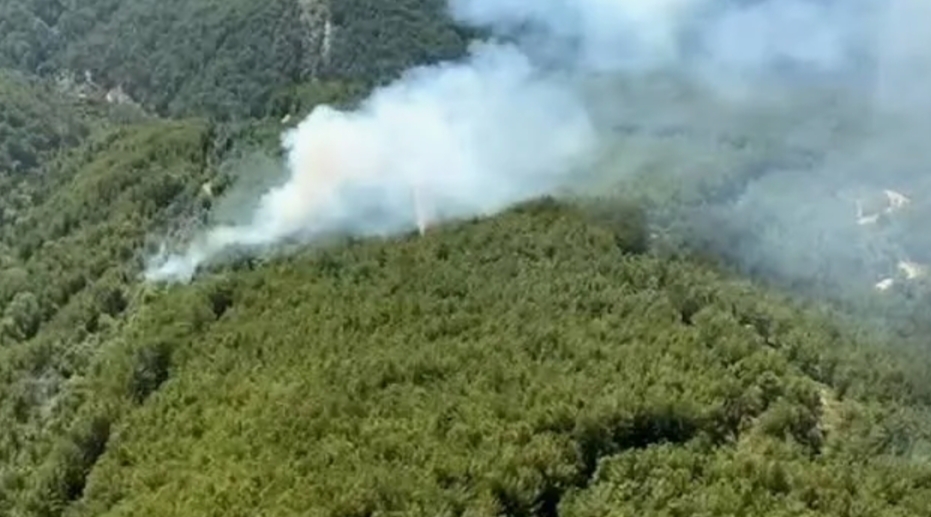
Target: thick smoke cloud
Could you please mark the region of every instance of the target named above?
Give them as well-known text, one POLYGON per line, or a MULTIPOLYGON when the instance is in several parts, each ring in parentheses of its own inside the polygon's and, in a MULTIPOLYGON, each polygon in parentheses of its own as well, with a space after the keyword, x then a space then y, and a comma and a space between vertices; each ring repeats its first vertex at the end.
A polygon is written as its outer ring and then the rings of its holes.
POLYGON ((526 40, 533 37, 537 51, 562 60, 561 64, 591 71, 648 71, 663 68, 689 69, 700 74, 711 72, 742 75, 767 72, 779 64, 793 64, 820 71, 836 70, 850 63, 853 53, 866 44, 871 27, 869 17, 875 15, 874 1, 762 0, 750 1, 728 0, 544 0, 540 2, 471 0, 450 0, 451 12, 462 22, 489 28, 501 34, 521 35, 526 40))
POLYGON ((147 274, 149 279, 189 279, 200 264, 232 247, 262 247, 288 239, 310 239, 334 232, 372 235, 396 232, 442 219, 493 213, 516 201, 552 191, 593 153, 596 136, 583 105, 563 79, 553 74, 542 76, 515 46, 475 43, 464 61, 411 69, 399 81, 375 91, 356 112, 345 113, 321 105, 283 138, 290 178, 263 195, 249 225, 216 227, 195 241, 183 255, 159 256, 147 274))
POLYGON ((863 247, 843 237, 856 234, 855 206, 862 188, 918 188, 928 161, 916 132, 927 125, 916 106, 927 108, 931 81, 931 43, 922 24, 931 18, 931 7, 918 0, 449 0, 449 14, 460 23, 492 30, 495 40, 475 44, 463 60, 412 69, 393 84, 375 91, 356 112, 342 112, 322 105, 282 138, 287 154, 288 181, 264 194, 248 225, 216 227, 197 238, 182 255, 155 257, 147 273, 148 279, 188 280, 199 265, 234 247, 264 247, 288 239, 307 240, 336 231, 367 235, 404 231, 451 218, 492 213, 515 203, 581 181, 612 146, 630 136, 663 139, 664 150, 653 143, 634 150, 628 142, 608 170, 620 180, 637 172, 635 165, 679 155, 678 171, 717 152, 707 135, 730 131, 730 140, 753 142, 754 132, 763 135, 769 154, 735 164, 721 163, 721 169, 736 168, 734 188, 713 207, 715 230, 737 241, 693 231, 745 265, 799 278, 837 258, 857 262, 863 247), (674 79, 680 87, 666 90, 649 86, 658 73, 674 79), (640 79, 647 85, 634 96, 630 85, 640 79), (804 160, 784 159, 793 152, 806 156, 804 160), (765 236, 751 237, 763 226, 770 229, 765 236), (810 257, 813 248, 824 256, 810 257))

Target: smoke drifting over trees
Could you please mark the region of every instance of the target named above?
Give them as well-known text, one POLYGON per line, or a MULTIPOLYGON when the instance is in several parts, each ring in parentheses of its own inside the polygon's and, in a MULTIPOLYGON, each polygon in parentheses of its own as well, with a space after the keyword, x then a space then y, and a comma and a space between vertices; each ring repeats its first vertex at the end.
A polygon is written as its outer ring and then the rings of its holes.
MULTIPOLYGON (((519 201, 587 183, 594 174, 623 192, 624 182, 642 172, 630 164, 644 162, 647 146, 632 151, 620 127, 634 128, 637 139, 652 132, 687 131, 698 135, 740 133, 763 136, 768 148, 755 150, 739 164, 721 164, 728 178, 716 205, 697 218, 687 237, 756 270, 798 281, 815 268, 861 269, 867 275, 914 254, 881 244, 880 257, 863 258, 864 249, 878 246, 856 226, 856 207, 865 193, 885 188, 908 193, 921 188, 926 158, 917 140, 923 122, 914 108, 930 85, 931 43, 921 36, 919 21, 928 8, 916 0, 838 2, 669 0, 660 2, 451 0, 449 10, 456 22, 492 32, 492 40, 474 43, 464 59, 411 69, 393 83, 377 90, 354 111, 339 111, 323 104, 283 137, 288 180, 264 193, 248 224, 216 227, 196 237, 183 254, 154 256, 146 276, 153 280, 187 280, 201 264, 230 248, 267 246, 287 239, 309 239, 337 231, 365 235, 399 232, 451 218, 493 213, 519 201), (663 78, 672 88, 641 86, 663 78), (641 83, 639 97, 621 90, 641 83), (760 236, 761 223, 774 230, 760 236), (699 228, 710 223, 713 233, 699 228)), ((687 176, 696 153, 715 153, 717 149, 674 138, 662 144, 682 158, 678 166, 687 176)))

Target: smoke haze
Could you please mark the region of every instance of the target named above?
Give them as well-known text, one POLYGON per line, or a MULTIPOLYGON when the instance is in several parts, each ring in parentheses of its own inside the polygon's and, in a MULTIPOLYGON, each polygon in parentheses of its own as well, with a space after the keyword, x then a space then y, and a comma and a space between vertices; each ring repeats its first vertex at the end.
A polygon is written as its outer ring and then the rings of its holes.
MULTIPOLYGON (((924 142, 931 77, 931 41, 922 25, 931 19, 931 7, 918 0, 535 0, 449 0, 449 13, 459 23, 491 30, 494 40, 474 43, 463 60, 411 69, 394 83, 377 90, 353 113, 320 106, 281 139, 287 154, 288 181, 264 193, 247 224, 216 227, 195 238, 183 254, 154 256, 146 275, 151 280, 188 280, 199 266, 233 247, 261 248, 288 239, 308 240, 333 232, 372 235, 406 231, 451 218, 494 213, 514 203, 571 186, 597 172, 603 185, 615 182, 621 190, 632 177, 668 174, 675 181, 698 183, 721 177, 710 211, 706 200, 701 218, 713 229, 689 228, 692 238, 754 271, 800 281, 837 263, 864 272, 863 249, 876 246, 874 233, 865 237, 855 215, 861 195, 886 189, 916 191, 929 186, 924 142)), ((884 267, 931 250, 884 247, 874 262, 884 267)))

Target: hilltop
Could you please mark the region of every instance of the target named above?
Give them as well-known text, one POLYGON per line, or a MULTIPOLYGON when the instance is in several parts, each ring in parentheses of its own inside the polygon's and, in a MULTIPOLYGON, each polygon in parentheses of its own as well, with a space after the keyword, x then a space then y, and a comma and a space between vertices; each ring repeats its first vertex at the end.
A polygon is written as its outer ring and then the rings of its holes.
MULTIPOLYGON (((216 515, 506 515, 510 516, 697 515, 918 515, 931 505, 931 396, 927 347, 929 293, 921 266, 931 260, 919 230, 929 209, 921 181, 904 182, 910 197, 896 208, 873 173, 823 165, 855 150, 875 122, 851 97, 815 90, 805 106, 824 106, 817 121, 806 111, 732 114, 705 99, 673 92, 666 118, 636 108, 658 105, 664 90, 652 82, 591 85, 629 112, 589 174, 593 191, 534 199, 500 213, 433 225, 425 232, 360 239, 344 236, 260 256, 236 257, 205 267, 188 286, 143 283, 144 263, 164 241, 181 242, 203 227, 241 217, 246 205, 283 175, 280 134, 321 102, 348 106, 410 65, 457 56, 474 33, 448 21, 440 0, 371 1, 87 2, 77 9, 60 2, 0 2, 0 467, 0 514, 21 516, 216 515), (850 195, 823 187, 853 178, 863 187, 850 195), (785 128, 800 128, 803 136, 786 142, 785 128), (859 203, 863 191, 879 200, 859 203)), ((893 171, 888 178, 921 178, 893 171)))

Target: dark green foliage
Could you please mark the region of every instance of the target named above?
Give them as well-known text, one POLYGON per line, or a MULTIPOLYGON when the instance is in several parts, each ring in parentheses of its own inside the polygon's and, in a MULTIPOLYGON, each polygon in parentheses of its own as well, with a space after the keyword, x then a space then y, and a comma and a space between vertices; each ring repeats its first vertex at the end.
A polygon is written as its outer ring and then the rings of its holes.
MULTIPOLYGON (((314 80, 282 88, 276 91, 269 102, 269 111, 276 116, 282 116, 286 114, 296 114, 301 117, 305 116, 316 106, 320 104, 332 105, 341 108, 351 108, 354 103, 363 98, 370 91, 365 82, 361 80, 314 80)), ((298 122, 300 118, 292 121, 292 124, 298 122)))
MULTIPOLYGON (((159 244, 151 238, 237 218, 261 190, 281 179, 280 132, 322 102, 347 107, 412 65, 458 56, 471 36, 445 19, 442 0, 298 2, 293 0, 92 1, 0 0, 0 66, 61 80, 54 84, 0 72, 0 514, 49 516, 278 515, 362 516, 381 515, 639 516, 744 515, 762 516, 923 515, 931 505, 931 362, 927 359, 929 288, 915 281, 885 299, 846 286, 892 260, 850 225, 841 225, 823 247, 854 243, 855 251, 826 268, 804 238, 787 239, 784 221, 738 203, 757 184, 777 191, 818 166, 817 142, 787 146, 783 132, 801 117, 824 125, 840 145, 850 136, 847 121, 796 112, 708 129, 639 127, 628 132, 592 177, 625 178, 614 193, 568 203, 551 197, 527 202, 496 216, 433 228, 427 235, 331 242, 278 258, 239 257, 182 288, 141 284, 142 263, 159 244), (104 92, 120 83, 135 100, 161 116, 208 114, 212 120, 149 117, 129 104, 102 103, 104 92), (796 303, 726 272, 749 274, 834 306, 796 303), (774 243, 784 243, 789 261, 766 260, 774 243)), ((905 216, 879 225, 890 239, 913 236, 928 210, 918 202, 905 216)), ((617 84, 629 106, 657 106, 653 96, 637 103, 635 85, 617 84)), ((924 242, 911 239, 908 252, 921 260, 924 242)))
POLYGON ((18 336, 2 362, 3 439, 5 510, 47 515, 270 514, 362 515, 392 511, 405 514, 560 515, 706 510, 767 515, 802 507, 834 516, 844 505, 907 511, 929 500, 922 423, 931 400, 924 382, 928 362, 902 360, 868 345, 824 318, 692 261, 650 254, 646 216, 639 205, 603 199, 574 207, 550 198, 525 203, 496 218, 459 223, 419 237, 346 242, 201 279, 190 287, 164 289, 137 285, 135 251, 145 243, 145 231, 195 209, 204 182, 216 180, 211 164, 240 152, 224 140, 264 147, 261 125, 211 127, 196 120, 130 126, 101 134, 55 165, 21 224, 10 226, 5 240, 22 251, 4 267, 12 307, 39 307, 36 336, 18 336), (855 469, 877 482, 859 494, 823 477, 855 469), (894 472, 899 484, 879 483, 894 472), (24 303, 26 292, 35 292, 35 304, 24 303), (99 422, 81 415, 107 415, 99 422))
POLYGON ((927 474, 920 474, 924 469, 893 461, 865 465, 859 462, 838 462, 812 461, 789 446, 764 440, 733 449, 721 449, 711 454, 698 444, 682 448, 663 446, 625 453, 604 463, 599 471, 598 480, 590 489, 573 495, 561 508, 564 514, 584 516, 627 515, 770 515, 774 516, 795 515, 827 516, 848 515, 918 515, 923 513, 928 487, 927 474))
POLYGON ((274 114, 300 106, 308 97, 301 83, 312 78, 329 80, 329 86, 344 91, 339 100, 357 90, 359 84, 377 84, 413 65, 461 55, 470 35, 453 27, 445 15, 444 0, 405 0, 400 2, 288 0, 251 1, 181 0, 115 2, 111 0, 87 0, 73 6, 46 0, 8 0, 0 4, 0 68, 13 68, 46 76, 57 74, 74 75, 76 84, 86 86, 84 72, 91 72, 92 85, 108 88, 121 86, 131 97, 149 109, 163 115, 204 114, 223 119, 274 114))
POLYGON ((365 81, 369 83, 380 83, 397 76, 412 66, 456 58, 462 55, 467 44, 474 35, 471 31, 454 26, 445 15, 448 2, 444 0, 401 0, 390 2, 375 0, 343 0, 330 3, 331 17, 335 32, 331 56, 325 69, 326 76, 365 81))
MULTIPOLYGON (((0 180, 11 174, 22 173, 35 169, 44 158, 61 148, 74 145, 89 133, 89 127, 80 115, 73 103, 54 93, 49 86, 0 69, 0 180)), ((7 209, 5 202, 0 209, 7 209)))
POLYGON ((94 84, 111 86, 122 85, 133 98, 161 113, 187 113, 194 111, 222 116, 260 114, 274 86, 291 83, 300 78, 305 30, 298 3, 291 0, 220 2, 205 0, 194 2, 114 2, 107 0, 83 2, 80 8, 56 9, 40 23, 41 7, 36 1, 5 2, 16 14, 18 22, 10 31, 0 31, 0 64, 46 74, 57 71, 70 71, 82 78, 85 70, 91 71, 94 84), (19 52, 20 44, 31 39, 39 39, 41 44, 32 43, 31 49, 42 49, 39 54, 19 52))
POLYGON ((133 368, 128 388, 129 395, 135 402, 140 403, 167 380, 171 363, 171 346, 165 342, 160 341, 144 346, 136 350, 133 360, 133 368))
POLYGON ((51 451, 48 459, 38 472, 38 482, 34 491, 27 498, 27 508, 32 514, 40 516, 61 516, 68 505, 82 496, 89 473, 96 462, 104 452, 111 432, 111 424, 109 417, 99 414, 84 420, 80 420, 65 439, 51 451))
POLYGON ((645 253, 649 246, 649 228, 647 222, 647 214, 642 205, 634 203, 620 203, 616 200, 610 199, 586 201, 586 208, 591 214, 594 220, 611 228, 615 235, 616 243, 621 250, 631 253, 645 253))
MULTIPOLYGON (((33 288, 44 321, 50 318, 73 297, 110 270, 118 270, 121 264, 131 260, 135 252, 144 242, 147 220, 150 227, 171 203, 186 195, 190 199, 200 187, 195 178, 204 174, 204 149, 207 128, 196 123, 167 123, 155 125, 120 129, 110 136, 109 152, 97 155, 86 163, 78 164, 79 170, 71 177, 68 169, 50 172, 49 196, 23 216, 20 222, 3 232, 11 243, 19 243, 19 257, 28 276, 54 278, 58 281, 38 282, 33 288)), ((118 292, 94 294, 103 310, 112 316, 126 307, 118 292)))
MULTIPOLYGON (((3 422, 0 444, 0 475, 22 495, 27 486, 37 487, 22 501, 38 514, 57 515, 82 493, 84 480, 102 450, 98 438, 102 433, 95 424, 72 440, 61 433, 77 420, 77 407, 83 407, 86 392, 81 380, 93 370, 101 344, 116 336, 126 315, 133 313, 139 290, 136 280, 141 266, 138 255, 151 231, 159 225, 190 213, 203 183, 211 177, 208 165, 213 128, 200 120, 155 122, 104 129, 78 147, 44 163, 44 174, 28 181, 29 202, 24 204, 15 221, 0 227, 0 277, 5 280, 0 288, 3 331, 0 338, 0 418, 3 422)), ((141 401, 165 381, 170 365, 170 350, 162 346, 175 338, 168 335, 142 338, 117 364, 126 364, 125 375, 112 378, 106 388, 133 403, 141 401)), ((11 511, 7 506, 0 506, 0 513, 11 511)))
POLYGON ((233 287, 229 285, 214 285, 209 288, 207 296, 212 311, 216 318, 220 318, 234 304, 234 296, 233 287))
MULTIPOLYGON (((841 331, 751 287, 692 264, 622 251, 611 224, 592 222, 586 211, 543 200, 522 205, 495 219, 458 224, 426 237, 344 244, 157 295, 126 330, 127 339, 143 339, 124 367, 146 398, 138 409, 123 409, 121 437, 96 464, 75 515, 161 515, 171 507, 187 515, 240 513, 350 515, 390 512, 419 515, 470 512, 477 514, 548 515, 594 511, 604 495, 629 493, 609 472, 628 458, 668 457, 672 469, 684 458, 713 466, 694 470, 697 480, 673 493, 647 491, 633 499, 612 498, 613 512, 659 511, 670 497, 731 509, 771 511, 782 498, 741 507, 716 480, 749 477, 755 483, 746 496, 773 493, 807 502, 833 499, 832 485, 798 481, 795 472, 843 470, 856 457, 867 475, 879 476, 893 460, 902 463, 902 483, 915 493, 895 503, 885 499, 883 488, 848 495, 852 504, 908 508, 931 495, 920 481, 931 474, 895 436, 919 436, 912 431, 885 431, 872 412, 890 404, 921 404, 898 393, 861 398, 885 375, 910 385, 923 382, 871 365, 841 331), (850 381, 844 403, 834 398, 836 365, 877 376, 850 381), (685 292, 692 300, 690 323, 683 322, 677 301, 685 292)), ((138 394, 98 390, 96 399, 139 403, 138 394)), ((667 476, 662 470, 633 479, 651 486, 667 476)), ((678 471, 669 470, 667 483, 677 483, 678 471)), ((112 367, 99 374, 120 376, 112 367)))

